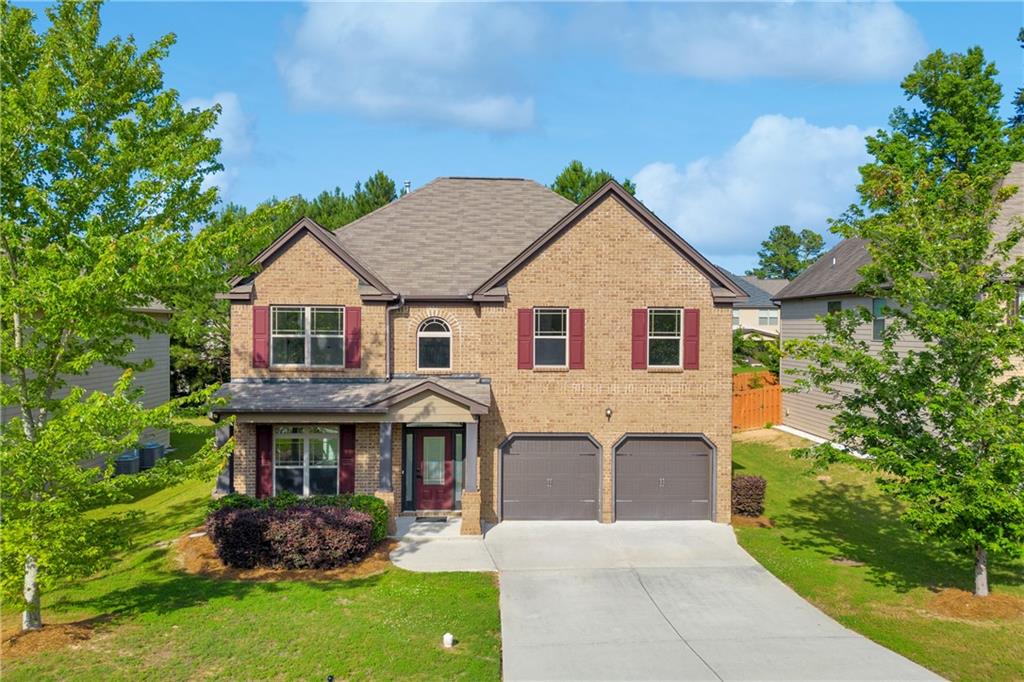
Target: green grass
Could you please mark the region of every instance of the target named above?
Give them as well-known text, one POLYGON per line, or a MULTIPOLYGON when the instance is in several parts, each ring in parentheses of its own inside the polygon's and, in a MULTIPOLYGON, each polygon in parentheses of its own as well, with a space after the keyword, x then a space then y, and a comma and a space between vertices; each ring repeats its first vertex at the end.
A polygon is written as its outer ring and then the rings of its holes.
MULTIPOLYGON (((937 588, 973 589, 973 564, 970 558, 918 538, 898 517, 899 507, 877 489, 872 475, 849 464, 836 465, 826 472, 829 482, 807 474, 808 462, 792 459, 787 452, 765 444, 737 441, 734 448, 734 468, 737 473, 763 475, 768 481, 765 515, 774 520, 775 528, 736 528, 740 544, 770 571, 804 597, 848 627, 950 679, 979 680, 1024 680, 1024 620, 972 621, 937 617, 925 608, 937 588), (837 556, 863 563, 859 566, 842 565, 832 560, 837 556)), ((1024 597, 1024 563, 994 556, 990 566, 990 585, 994 594, 1002 592, 1024 597)))
MULTIPOLYGON (((353 581, 253 583, 214 580, 184 573, 174 565, 173 550, 163 545, 201 522, 213 481, 200 481, 148 493, 122 509, 137 509, 147 514, 134 535, 135 545, 111 570, 44 596, 44 620, 55 623, 99 618, 93 637, 75 646, 4 660, 4 680, 72 679, 79 680, 163 679, 327 679, 374 679, 387 678, 488 680, 500 678, 500 633, 497 588, 491 574, 416 574, 392 568, 380 575, 353 581), (460 641, 453 650, 443 649, 440 638, 448 630, 460 641)), ((202 437, 177 435, 172 441, 182 455, 195 448, 202 437)))
POLYGON ((733 365, 733 374, 757 373, 766 371, 770 371, 766 367, 762 366, 744 365, 733 365))

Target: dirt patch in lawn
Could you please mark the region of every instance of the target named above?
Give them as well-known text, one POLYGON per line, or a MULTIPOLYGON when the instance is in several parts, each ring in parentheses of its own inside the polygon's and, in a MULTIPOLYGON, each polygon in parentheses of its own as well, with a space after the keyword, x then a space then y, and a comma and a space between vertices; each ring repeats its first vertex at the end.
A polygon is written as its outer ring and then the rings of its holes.
POLYGON ((758 429, 736 432, 733 435, 734 442, 746 442, 770 445, 785 450, 806 447, 812 444, 810 442, 777 429, 758 429))
POLYGON ((763 516, 754 517, 738 515, 732 515, 731 522, 734 527, 751 528, 774 528, 774 522, 770 518, 763 516))
POLYGON ((1018 596, 1002 593, 991 594, 987 597, 979 598, 964 590, 949 588, 940 591, 934 595, 927 605, 928 610, 943 617, 968 620, 1011 620, 1024 618, 1024 599, 1018 596))
POLYGON ((397 541, 387 539, 379 544, 360 562, 333 569, 294 569, 272 568, 237 569, 224 565, 217 555, 213 544, 206 534, 198 535, 204 529, 198 528, 177 540, 177 557, 180 566, 187 572, 216 579, 262 582, 287 581, 327 581, 357 579, 380 574, 392 566, 389 554, 398 545, 397 541))
POLYGON ((0 656, 8 660, 47 651, 76 646, 92 638, 95 633, 96 628, 112 620, 112 616, 101 616, 74 622, 45 624, 42 629, 23 633, 18 629, 14 629, 10 632, 4 632, 0 644, 0 656))

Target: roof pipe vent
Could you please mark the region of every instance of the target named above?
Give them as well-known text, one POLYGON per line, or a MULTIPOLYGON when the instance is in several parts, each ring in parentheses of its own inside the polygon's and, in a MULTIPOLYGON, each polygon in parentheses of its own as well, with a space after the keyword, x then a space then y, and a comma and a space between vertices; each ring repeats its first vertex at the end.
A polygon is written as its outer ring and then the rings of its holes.
POLYGON ((411 191, 411 182, 410 180, 406 180, 403 184, 403 190, 402 194, 403 196, 410 193, 411 191))

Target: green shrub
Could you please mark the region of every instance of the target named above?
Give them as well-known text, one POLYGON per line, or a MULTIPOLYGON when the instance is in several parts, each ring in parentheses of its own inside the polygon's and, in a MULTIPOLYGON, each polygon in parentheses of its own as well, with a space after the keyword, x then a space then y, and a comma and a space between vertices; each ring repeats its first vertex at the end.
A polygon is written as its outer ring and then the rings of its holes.
POLYGON ((300 504, 303 500, 300 496, 288 491, 282 491, 271 497, 265 498, 269 508, 274 509, 286 509, 300 504))
POLYGON ((375 544, 387 537, 388 532, 389 512, 386 504, 383 500, 371 495, 351 495, 349 503, 349 508, 368 514, 373 519, 373 528, 372 539, 375 544))
POLYGON ((231 493, 220 498, 210 500, 208 504, 208 513, 210 514, 222 509, 254 509, 265 508, 268 506, 266 500, 257 499, 257 498, 238 493, 231 493))

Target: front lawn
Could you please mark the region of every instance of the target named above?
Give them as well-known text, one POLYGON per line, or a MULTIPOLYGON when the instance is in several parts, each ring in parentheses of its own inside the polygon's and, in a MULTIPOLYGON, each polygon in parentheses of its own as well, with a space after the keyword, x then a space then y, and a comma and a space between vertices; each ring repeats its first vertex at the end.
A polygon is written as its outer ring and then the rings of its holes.
MULTIPOLYGON (((135 536, 136 548, 121 559, 111 570, 44 597, 44 620, 49 623, 85 622, 79 632, 91 632, 89 639, 48 646, 27 655, 4 651, 4 678, 11 680, 64 679, 304 679, 385 679, 389 678, 486 680, 500 677, 500 632, 497 588, 492 574, 416 574, 392 568, 381 574, 353 581, 256 583, 213 580, 183 572, 176 565, 170 542, 201 522, 213 482, 190 482, 151 494, 129 506, 147 513, 135 536), (459 643, 448 651, 440 645, 444 632, 453 632, 459 643)), ((16 625, 17 615, 4 609, 4 634, 16 625)), ((173 443, 183 451, 195 444, 194 437, 177 437, 173 443)))
MULTIPOLYGON (((846 626, 948 678, 978 680, 1024 680, 1024 613, 1010 618, 981 620, 934 612, 938 590, 945 588, 973 589, 973 563, 971 559, 919 539, 898 518, 898 506, 879 492, 872 475, 849 464, 838 464, 822 474, 808 475, 809 462, 792 459, 787 450, 799 441, 776 431, 737 433, 734 449, 734 471, 739 474, 760 474, 768 480, 765 516, 774 521, 774 528, 736 527, 740 544, 766 568, 815 605, 846 626)), ((1006 594, 1024 599, 1024 562, 992 557, 990 583, 993 595, 1006 594)))

